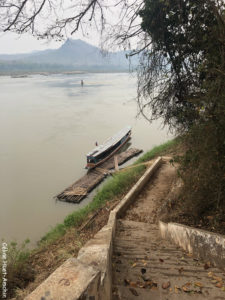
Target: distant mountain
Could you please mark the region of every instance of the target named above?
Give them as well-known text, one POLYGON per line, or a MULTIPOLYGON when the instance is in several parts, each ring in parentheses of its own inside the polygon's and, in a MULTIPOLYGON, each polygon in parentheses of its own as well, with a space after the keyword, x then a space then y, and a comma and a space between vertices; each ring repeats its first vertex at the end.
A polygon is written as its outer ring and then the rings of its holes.
POLYGON ((25 54, 5 55, 0 55, 0 72, 8 68, 11 71, 22 68, 24 72, 26 69, 35 71, 35 66, 38 71, 46 71, 57 68, 55 66, 61 70, 66 70, 105 71, 127 71, 129 68, 129 62, 125 55, 129 52, 124 51, 114 52, 108 52, 105 56, 100 49, 79 39, 77 40, 67 39, 65 43, 59 49, 50 49, 42 51, 37 51, 25 54))

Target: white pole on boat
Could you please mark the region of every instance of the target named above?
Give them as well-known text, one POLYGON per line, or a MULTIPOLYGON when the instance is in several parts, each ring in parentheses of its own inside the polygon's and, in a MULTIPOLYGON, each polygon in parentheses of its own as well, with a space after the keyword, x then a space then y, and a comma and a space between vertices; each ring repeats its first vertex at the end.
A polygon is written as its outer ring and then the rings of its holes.
POLYGON ((119 171, 118 160, 118 156, 116 155, 114 155, 114 161, 115 167, 115 171, 119 171))

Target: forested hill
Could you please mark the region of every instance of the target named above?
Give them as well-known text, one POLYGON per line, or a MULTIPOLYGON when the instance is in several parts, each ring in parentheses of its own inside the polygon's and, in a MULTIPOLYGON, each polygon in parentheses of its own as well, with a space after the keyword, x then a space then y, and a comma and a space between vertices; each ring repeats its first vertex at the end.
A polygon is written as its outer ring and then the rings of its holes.
POLYGON ((108 52, 105 56, 100 49, 81 40, 77 40, 67 39, 65 43, 59 49, 51 49, 24 54, 18 54, 12 55, 0 54, 0 73, 5 73, 19 71, 39 71, 74 70, 97 71, 129 71, 129 61, 126 57, 127 52, 123 51, 115 52, 108 52))

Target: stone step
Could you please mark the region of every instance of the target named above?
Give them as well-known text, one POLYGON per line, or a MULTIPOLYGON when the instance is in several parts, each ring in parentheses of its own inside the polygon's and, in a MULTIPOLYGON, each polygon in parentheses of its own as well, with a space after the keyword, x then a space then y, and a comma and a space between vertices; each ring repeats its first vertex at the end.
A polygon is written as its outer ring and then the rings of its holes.
POLYGON ((178 292, 177 293, 173 292, 167 293, 166 291, 158 289, 144 289, 120 286, 114 286, 113 295, 113 300, 162 300, 182 300, 191 300, 189 299, 200 300, 204 299, 207 300, 224 300, 225 298, 220 296, 215 296, 209 293, 204 293, 200 294, 196 293, 183 293, 178 290, 178 292))
POLYGON ((195 259, 167 241, 160 239, 156 225, 127 220, 118 220, 117 223, 116 235, 113 246, 113 300, 126 299, 153 299, 164 300, 168 299, 172 300, 191 299, 225 299, 225 292, 220 287, 221 280, 225 280, 225 275, 222 271, 215 268, 204 269, 204 263, 195 259), (217 283, 213 277, 217 277, 217 283))

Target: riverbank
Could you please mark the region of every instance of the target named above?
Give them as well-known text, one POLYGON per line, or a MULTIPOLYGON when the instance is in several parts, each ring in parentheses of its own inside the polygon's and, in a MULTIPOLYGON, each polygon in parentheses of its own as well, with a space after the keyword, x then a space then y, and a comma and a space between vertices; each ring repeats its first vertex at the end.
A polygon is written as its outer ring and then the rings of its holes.
MULTIPOLYGON (((135 168, 116 174, 107 182, 94 198, 92 202, 85 207, 67 216, 62 224, 59 224, 49 232, 40 240, 38 248, 26 254, 26 259, 20 264, 16 261, 12 262, 11 275, 9 276, 12 280, 8 284, 11 298, 13 294, 12 291, 17 287, 15 299, 22 299, 28 294, 55 270, 60 265, 69 257, 76 257, 79 250, 86 242, 86 241, 94 236, 96 232, 106 224, 110 211, 120 200, 145 171, 146 165, 140 165, 135 168), (20 270, 16 268, 20 265, 20 270)), ((147 161, 158 155, 170 155, 176 152, 179 145, 179 140, 175 139, 157 147, 146 153, 134 163, 137 164, 147 161)))
POLYGON ((0 218, 3 225, 0 229, 0 236, 8 241, 16 239, 20 243, 29 237, 32 246, 39 240, 42 235, 72 212, 86 205, 92 200, 92 195, 77 205, 55 201, 54 197, 79 178, 85 175, 86 154, 92 149, 96 142, 101 143, 128 124, 132 126, 132 147, 139 148, 147 151, 155 145, 161 144, 169 139, 167 127, 160 129, 161 120, 154 122, 150 125, 142 118, 135 119, 137 105, 133 98, 136 92, 136 79, 131 77, 127 74, 85 74, 82 78, 84 82, 84 88, 80 86, 81 75, 38 77, 15 79, 15 85, 12 90, 11 85, 13 80, 9 78, 2 78, 1 85, 2 96, 0 100, 1 106, 0 118, 4 125, 4 131, 0 133, 2 144, 0 151, 0 160, 2 173, 0 186, 1 190, 1 207, 5 207, 0 213, 0 218), (117 122, 111 117, 113 115, 117 116, 117 122))

